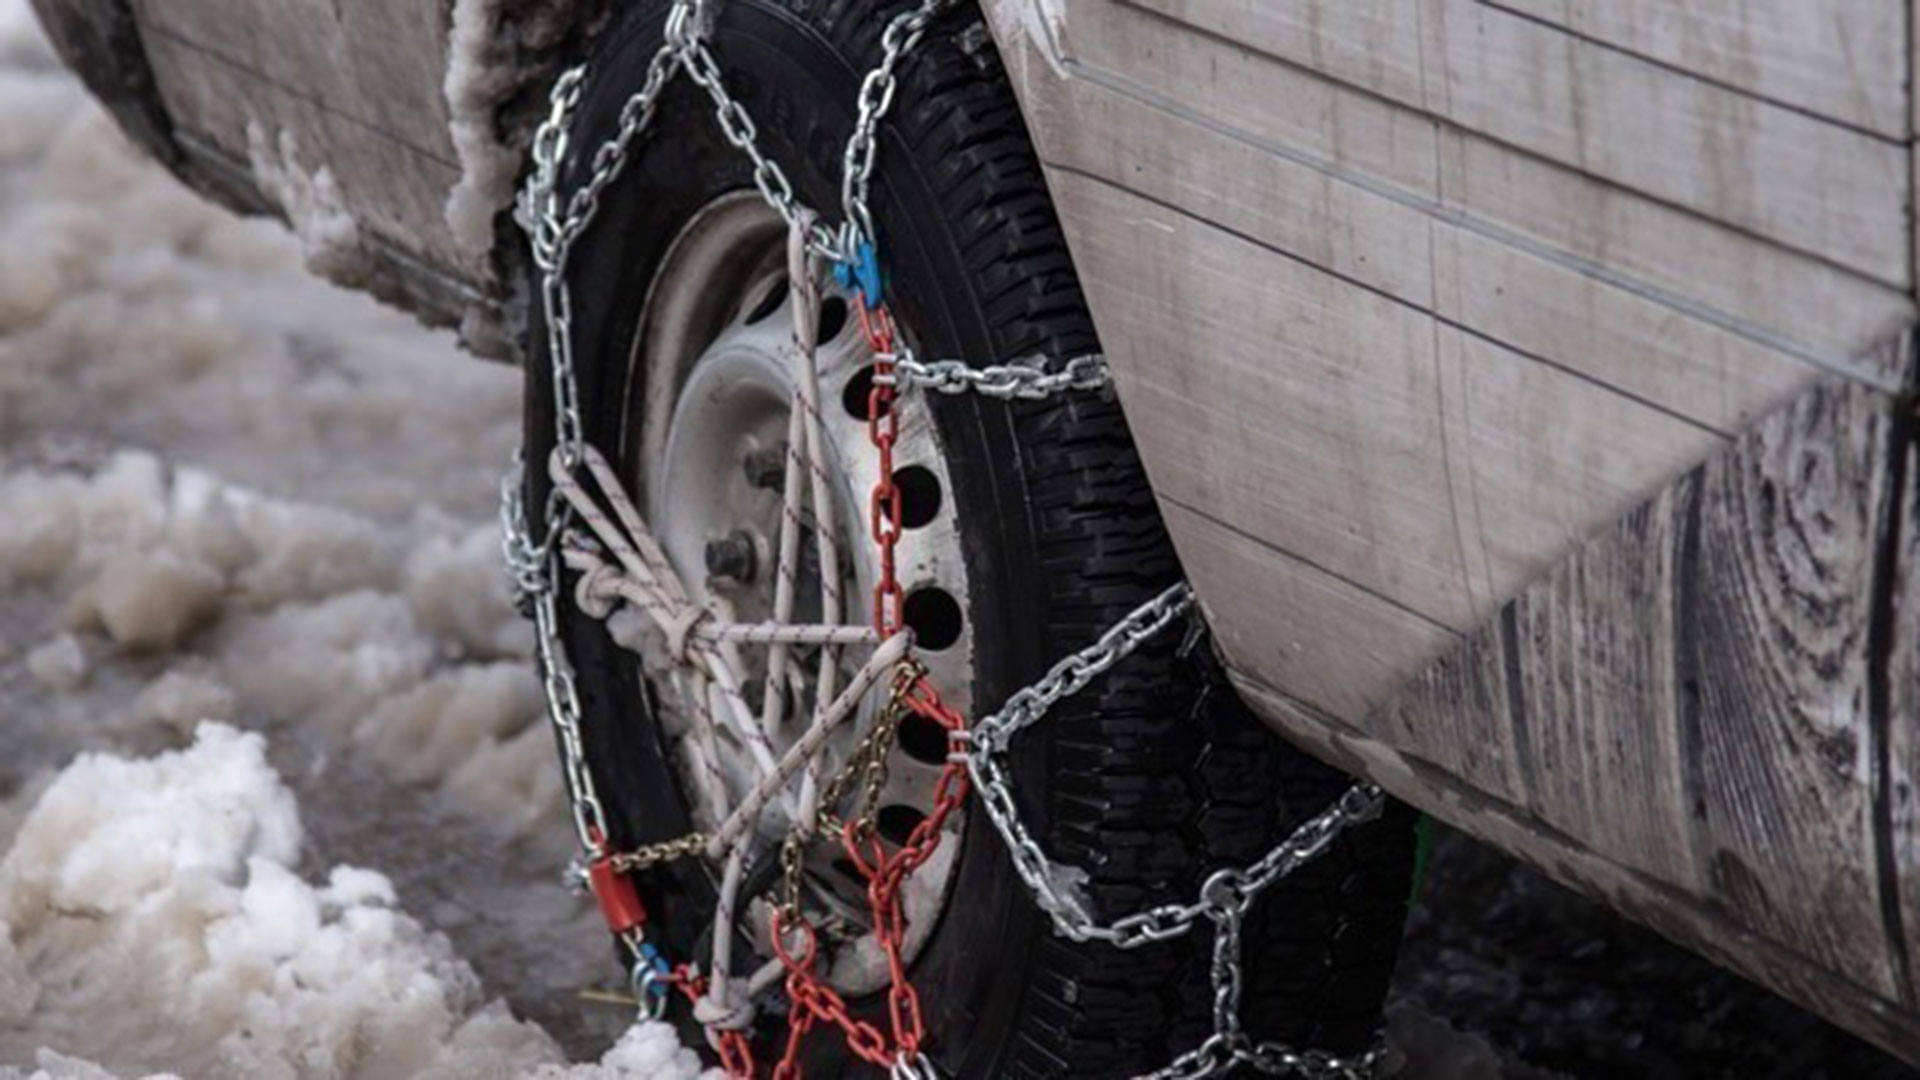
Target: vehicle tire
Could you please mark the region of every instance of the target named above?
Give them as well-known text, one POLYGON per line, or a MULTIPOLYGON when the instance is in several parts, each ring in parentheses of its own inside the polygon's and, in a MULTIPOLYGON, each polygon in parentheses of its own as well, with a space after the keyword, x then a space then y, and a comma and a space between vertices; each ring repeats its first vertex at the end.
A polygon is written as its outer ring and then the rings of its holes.
MULTIPOLYGON (((1345 788, 1346 778, 1279 741, 1238 702, 1208 654, 1176 632, 1145 648, 1016 740, 1011 756, 1019 802, 1051 856, 1087 871, 1086 893, 1104 917, 1193 896, 1211 868, 1250 861, 1345 788)), ((969 4, 939 19, 903 66, 899 93, 882 131, 873 194, 896 319, 924 355, 988 359, 1092 352, 1099 345, 1023 121, 979 14, 969 4)), ((902 407, 931 410, 970 587, 963 616, 973 643, 970 700, 994 706, 1182 575, 1117 401, 1085 392, 1032 403, 913 396, 902 407)), ((911 968, 925 1005, 929 1054, 948 1076, 1122 1076, 1160 1066, 1210 1031, 1209 931, 1129 952, 1059 940, 1027 896, 985 814, 968 813, 946 903, 911 968)), ((704 94, 679 78, 572 256, 573 345, 587 438, 639 475, 638 361, 649 335, 666 334, 651 306, 676 241, 710 208, 753 186, 749 162, 722 139, 704 94)), ((1404 919, 1413 847, 1412 815, 1398 804, 1266 894, 1247 923, 1245 1017, 1255 1036, 1344 1053, 1364 1049, 1374 1034, 1404 919)), ((840 160, 861 76, 878 58, 880 29, 900 5, 837 0, 729 0, 712 40, 731 91, 758 122, 760 146, 781 165, 803 203, 837 208, 840 160)), ((579 682, 585 744, 619 846, 678 837, 693 820, 659 717, 663 692, 599 622, 567 605, 561 630, 579 682)), ((662 34, 664 3, 641 3, 606 34, 591 59, 562 190, 581 183, 585 159, 609 136, 662 34)), ((676 959, 702 959, 714 895, 712 868, 687 860, 645 874, 651 937, 676 959)), ((535 312, 528 377, 529 506, 542 506, 554 426, 545 328, 535 312)), ((813 1076, 852 1071, 840 1038, 816 1029, 806 1063, 813 1076)), ((762 1061, 774 1053, 777 1018, 763 1017, 755 1042, 762 1061)), ((852 1002, 885 1029, 883 993, 852 1002)))

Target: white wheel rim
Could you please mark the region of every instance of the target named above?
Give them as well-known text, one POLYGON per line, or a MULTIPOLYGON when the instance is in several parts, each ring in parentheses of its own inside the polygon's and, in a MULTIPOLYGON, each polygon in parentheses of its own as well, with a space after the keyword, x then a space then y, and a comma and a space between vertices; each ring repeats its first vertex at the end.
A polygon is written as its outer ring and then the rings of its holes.
MULTIPOLYGON (((777 481, 770 491, 749 476, 748 456, 778 460, 792 403, 792 290, 785 288, 784 227, 755 193, 719 197, 700 211, 673 241, 649 290, 634 347, 625 466, 669 559, 697 604, 719 597, 748 622, 769 616, 782 503, 777 481), (755 573, 744 583, 708 575, 708 546, 716 540, 738 540, 752 551, 755 573)), ((848 621, 867 622, 875 570, 873 545, 866 533, 867 493, 876 477, 877 457, 864 421, 843 404, 844 389, 871 360, 844 295, 830 285, 825 292, 847 315, 816 352, 835 526, 842 550, 848 621)), ((923 523, 904 531, 896 553, 898 579, 909 594, 932 588, 949 594, 962 614, 970 612, 968 582, 946 461, 928 411, 914 400, 901 413, 895 470, 924 469, 938 491, 938 506, 923 523)), ((805 895, 843 939, 826 972, 843 993, 864 994, 886 986, 887 966, 866 925, 864 886, 836 845, 824 841, 811 845, 805 895)), ((901 835, 931 809, 933 788, 944 762, 944 738, 914 739, 906 732, 888 758, 888 777, 878 800, 882 835, 901 835)), ((672 692, 667 658, 643 652, 642 665, 659 692, 664 740, 686 792, 698 792, 693 773, 713 767, 736 800, 755 779, 742 753, 722 749, 719 762, 706 761, 672 692)), ((948 818, 944 842, 902 891, 908 921, 903 953, 910 964, 923 947, 952 886, 953 858, 964 823, 964 811, 948 818)), ((963 617, 952 645, 918 653, 951 705, 969 711, 975 650, 971 620, 963 617)), ((832 776, 858 734, 851 724, 831 742, 822 774, 832 776)), ((772 954, 764 938, 768 911, 763 900, 751 906, 745 920, 763 957, 772 954)), ((817 613, 818 588, 803 572, 794 617, 817 613)), ((774 743, 781 751, 805 728, 805 714, 792 711, 774 743)), ((697 828, 712 828, 714 815, 697 797, 689 800, 697 828)), ((756 698, 764 664, 748 665, 756 698)), ((813 664, 794 664, 811 686, 813 664)), ((770 812, 768 826, 787 825, 770 812)), ((858 728, 872 720, 869 704, 858 728)))

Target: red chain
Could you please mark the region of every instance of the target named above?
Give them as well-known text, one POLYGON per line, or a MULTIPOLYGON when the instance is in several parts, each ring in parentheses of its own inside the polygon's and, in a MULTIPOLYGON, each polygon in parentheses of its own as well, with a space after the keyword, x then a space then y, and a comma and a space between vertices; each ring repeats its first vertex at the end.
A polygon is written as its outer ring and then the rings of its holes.
POLYGON ((907 879, 931 857, 939 842, 943 824, 967 797, 969 782, 956 733, 965 732, 965 719, 943 703, 934 685, 924 676, 914 681, 906 701, 911 711, 941 726, 948 734, 952 751, 936 785, 933 811, 917 825, 897 851, 889 856, 879 838, 850 820, 843 828, 842 841, 848 856, 867 881, 875 935, 887 958, 890 976, 889 1001, 890 1021, 898 1053, 910 1057, 919 1053, 924 1033, 919 997, 907 977, 902 954, 906 925, 900 892, 907 879))
MULTIPOLYGON (((913 712, 940 725, 954 748, 935 788, 933 810, 891 855, 878 837, 857 822, 847 822, 841 838, 848 857, 866 880, 874 934, 886 957, 890 976, 889 999, 890 1041, 871 1025, 849 1016, 843 999, 814 972, 817 944, 813 928, 803 919, 792 928, 776 913, 771 934, 775 950, 787 972, 786 989, 793 1007, 785 1053, 772 1074, 781 1080, 799 1076, 798 1054, 803 1040, 818 1019, 830 1020, 843 1031, 854 1054, 883 1068, 920 1052, 925 1035, 920 998, 908 979, 903 955, 906 921, 900 892, 908 878, 934 854, 944 824, 965 800, 970 786, 960 753, 966 720, 943 702, 936 687, 923 675, 912 683, 904 702, 913 712), (785 938, 792 932, 804 946, 790 953, 785 938)), ((897 578, 895 549, 901 533, 902 497, 893 480, 893 451, 899 431, 895 389, 889 382, 895 366, 896 330, 887 308, 858 302, 861 330, 875 357, 875 380, 868 397, 869 436, 878 454, 878 476, 869 501, 870 532, 879 554, 879 570, 873 593, 874 624, 884 640, 902 628, 904 592, 897 578)))
POLYGON ((895 328, 889 312, 883 305, 870 309, 856 296, 862 333, 874 354, 874 381, 868 396, 868 424, 870 438, 878 453, 878 475, 869 501, 870 532, 878 551, 880 567, 874 590, 874 626, 884 641, 901 627, 904 593, 897 579, 895 549, 901 533, 902 496, 894 481, 893 450, 898 438, 898 416, 893 406, 897 393, 889 381, 895 366, 895 328))
MULTIPOLYGON (((755 1072, 754 1058, 748 1038, 741 1030, 721 1029, 716 1036, 717 1048, 727 1075, 736 1078, 752 1078, 755 1072)), ((687 998, 690 1003, 696 1003, 707 993, 708 981, 706 977, 698 975, 690 965, 683 964, 671 975, 672 982, 687 998)))
POLYGON ((817 1019, 829 1019, 841 1029, 851 1050, 860 1057, 882 1068, 888 1068, 894 1062, 886 1036, 871 1024, 851 1016, 842 997, 814 973, 814 965, 817 955, 817 937, 812 925, 802 918, 789 927, 780 913, 776 912, 772 919, 771 936, 775 953, 787 971, 786 987, 792 1008, 786 1052, 772 1074, 777 1078, 799 1078, 798 1052, 805 1035, 817 1019), (790 932, 803 944, 798 951, 789 950, 786 939, 790 932))

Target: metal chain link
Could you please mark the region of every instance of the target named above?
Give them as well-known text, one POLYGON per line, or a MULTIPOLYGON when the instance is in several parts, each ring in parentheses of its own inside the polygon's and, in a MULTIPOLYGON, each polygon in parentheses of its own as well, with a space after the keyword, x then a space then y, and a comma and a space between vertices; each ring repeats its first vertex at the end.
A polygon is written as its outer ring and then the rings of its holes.
POLYGON ((707 832, 693 831, 674 839, 643 846, 632 850, 613 853, 609 857, 612 867, 622 873, 635 873, 658 865, 699 854, 706 849, 712 838, 707 832))
POLYGON ((543 676, 543 689, 549 703, 549 718, 559 738, 572 816, 581 848, 596 857, 604 854, 608 835, 605 814, 587 764, 579 721, 581 710, 573 670, 558 637, 557 594, 549 588, 532 596, 537 646, 537 660, 543 676))
POLYGON ((866 74, 858 93, 856 125, 843 153, 842 202, 845 223, 842 238, 841 261, 857 259, 860 244, 878 239, 867 200, 877 153, 879 120, 889 111, 897 89, 897 71, 902 58, 915 47, 932 19, 954 6, 956 0, 924 0, 920 6, 895 16, 882 31, 882 60, 866 74))
MULTIPOLYGON (((1191 595, 1183 584, 1168 591, 1124 619, 1090 647, 1068 657, 975 728, 966 761, 987 813, 1008 844, 1017 869, 1059 934, 1129 948, 1187 933, 1202 917, 1213 924, 1214 1031, 1206 1040, 1151 1076, 1155 1080, 1213 1076, 1237 1063, 1265 1072, 1333 1078, 1372 1075, 1383 1050, 1346 1058, 1250 1040, 1239 1026, 1239 930, 1247 908, 1265 888, 1330 845, 1345 829, 1378 815, 1382 797, 1377 787, 1358 784, 1253 865, 1215 873, 1194 903, 1163 905, 1101 925, 1093 919, 1021 821, 998 755, 1016 733, 1041 719, 1058 700, 1077 692, 1191 609, 1191 595)), ((556 446, 567 469, 580 463, 584 434, 572 350, 572 306, 565 273, 573 245, 593 222, 603 192, 624 170, 632 142, 650 126, 659 95, 678 67, 709 94, 724 137, 752 160, 755 188, 791 226, 802 210, 784 173, 759 147, 753 118, 726 90, 722 69, 705 42, 713 16, 706 0, 678 0, 669 12, 666 40, 650 59, 642 86, 622 105, 617 130, 589 159, 587 179, 561 202, 559 177, 568 155, 571 122, 581 100, 585 66, 565 71, 550 93, 550 111, 533 138, 533 173, 517 207, 539 272, 552 372, 556 446)), ((523 465, 517 461, 502 484, 503 557, 521 609, 532 616, 549 717, 558 737, 574 823, 583 851, 626 872, 690 854, 705 842, 692 836, 639 851, 608 855, 606 822, 581 741, 579 696, 559 632, 557 546, 570 518, 565 502, 551 496, 543 508, 537 536, 524 503, 523 465)), ((933 19, 956 0, 925 0, 890 20, 882 35, 882 59, 861 83, 856 124, 843 156, 842 199, 845 220, 838 231, 815 225, 808 233, 808 247, 836 263, 853 263, 876 237, 868 201, 879 124, 897 93, 897 68, 933 19)), ((897 387, 1025 400, 1109 386, 1111 377, 1103 356, 1076 356, 1056 372, 1039 365, 1011 364, 974 369, 959 361, 920 362, 907 352, 896 358, 892 383, 897 387)), ((896 1076, 934 1077, 932 1063, 917 1052, 892 1064, 896 1076)))
POLYGON ((960 360, 920 361, 909 352, 898 356, 886 383, 899 389, 918 388, 948 395, 972 392, 996 399, 1041 400, 1061 393, 1103 390, 1111 384, 1111 373, 1105 357, 1100 354, 1086 354, 1069 359, 1059 370, 1047 370, 1045 358, 1037 357, 1028 362, 972 367, 960 360))
POLYGON ((822 790, 819 798, 820 818, 817 826, 820 831, 839 834, 850 820, 863 832, 872 832, 880 795, 889 775, 888 757, 897 738, 900 722, 908 711, 909 697, 914 684, 926 676, 926 669, 917 661, 909 660, 901 663, 894 673, 888 698, 869 730, 849 755, 843 768, 822 790), (835 809, 850 792, 856 779, 861 784, 855 811, 844 818, 837 816, 835 809))
POLYGON ((1092 915, 1072 888, 1073 872, 1054 863, 1035 840, 1019 814, 1009 780, 999 759, 1013 735, 1039 721, 1062 699, 1076 693, 1192 610, 1191 589, 1183 583, 1172 587, 1123 618, 1093 644, 1059 661, 1036 683, 1014 694, 999 712, 975 724, 966 760, 982 805, 1005 842, 1015 869, 1059 934, 1077 942, 1099 941, 1124 950, 1185 935, 1203 918, 1215 927, 1210 980, 1214 995, 1213 1032, 1206 1040, 1148 1078, 1156 1080, 1213 1076, 1238 1061, 1259 1070, 1326 1078, 1371 1076, 1383 1050, 1346 1057, 1252 1042, 1240 1027, 1239 1012, 1243 975, 1239 950, 1239 928, 1253 901, 1276 881, 1323 853, 1344 831, 1378 817, 1385 795, 1374 784, 1356 784, 1248 867, 1216 870, 1191 903, 1158 905, 1103 924, 1092 915))
MULTIPOLYGON (((757 126, 743 105, 727 92, 719 63, 702 39, 694 39, 685 48, 682 58, 689 78, 707 92, 714 105, 716 119, 727 142, 748 157, 753 165, 752 180, 765 201, 791 226, 797 219, 801 209, 790 182, 778 164, 759 148, 757 126)), ((827 258, 837 260, 843 258, 840 240, 831 230, 816 225, 809 233, 809 247, 827 258)))
POLYGON ((817 801, 818 817, 811 829, 796 828, 784 839, 781 852, 782 878, 779 902, 782 910, 797 917, 804 849, 815 836, 839 837, 851 821, 863 834, 871 834, 879 796, 888 775, 887 756, 896 740, 899 724, 908 707, 908 696, 913 682, 925 676, 925 667, 912 660, 903 662, 895 672, 888 699, 871 726, 847 756, 843 765, 822 789, 817 801), (858 781, 862 785, 856 811, 843 819, 835 810, 858 781))
MULTIPOLYGON (((673 53, 663 46, 651 60, 642 86, 622 108, 618 132, 594 152, 590 177, 561 205, 558 175, 567 153, 572 117, 579 104, 585 68, 580 65, 563 73, 550 93, 550 112, 535 132, 532 149, 533 171, 518 206, 540 277, 542 303, 546 314, 554 405, 556 445, 570 467, 579 463, 584 439, 572 354, 571 300, 564 273, 573 244, 596 216, 600 194, 624 168, 628 146, 651 122, 654 105, 672 70, 673 53)), ((534 618, 536 654, 551 723, 559 743, 573 821, 582 850, 592 858, 604 857, 609 836, 604 811, 587 762, 580 729, 581 708, 572 670, 559 634, 557 548, 570 512, 554 490, 542 509, 542 531, 535 537, 524 500, 526 463, 518 456, 502 481, 502 547, 517 606, 534 618)))

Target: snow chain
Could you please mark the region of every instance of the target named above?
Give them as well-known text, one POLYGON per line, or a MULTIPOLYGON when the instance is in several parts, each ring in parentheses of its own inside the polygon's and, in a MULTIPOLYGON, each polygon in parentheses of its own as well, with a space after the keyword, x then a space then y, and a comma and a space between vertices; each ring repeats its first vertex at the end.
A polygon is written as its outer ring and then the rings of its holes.
MULTIPOLYGON (((976 368, 960 360, 920 361, 896 335, 883 296, 875 230, 867 199, 882 122, 897 91, 897 70, 933 20, 958 0, 928 0, 891 18, 882 34, 882 58, 860 85, 857 122, 843 154, 841 225, 828 229, 797 199, 779 164, 760 151, 754 121, 728 90, 708 42, 716 0, 675 0, 640 87, 623 105, 616 133, 585 157, 587 179, 563 197, 558 184, 585 78, 584 65, 566 71, 551 89, 551 111, 534 136, 532 174, 516 208, 538 272, 553 382, 556 444, 547 467, 554 484, 535 522, 523 500, 525 462, 517 457, 502 483, 503 554, 520 609, 532 618, 549 719, 556 733, 581 859, 575 878, 594 892, 610 928, 632 954, 635 991, 647 1018, 663 1015, 671 988, 689 998, 730 1076, 751 1077, 756 1069, 746 1035, 757 996, 781 984, 790 1002, 789 1037, 772 1076, 797 1076, 801 1040, 822 1019, 840 1028, 855 1053, 900 1078, 938 1076, 922 1049, 920 1005, 903 969, 901 885, 934 852, 943 823, 974 788, 1039 908, 1063 937, 1128 949, 1185 935, 1203 920, 1212 926, 1212 1034, 1150 1077, 1160 1080, 1214 1076, 1239 1063, 1265 1073, 1327 1078, 1372 1076, 1384 1048, 1345 1057, 1254 1041, 1240 1026, 1240 930, 1247 911, 1265 888, 1326 850, 1345 830, 1378 816, 1384 797, 1375 786, 1359 783, 1251 866, 1215 870, 1192 902, 1158 906, 1104 923, 1094 917, 1072 883, 1077 872, 1054 864, 1021 821, 1001 758, 1014 736, 1179 620, 1195 617, 1187 585, 1167 589, 969 729, 913 659, 891 558, 902 512, 888 463, 899 426, 894 398, 911 390, 1025 401, 1109 387, 1105 358, 1088 354, 1055 365, 1042 358, 976 368), (868 515, 880 565, 871 626, 841 626, 837 584, 825 587, 823 625, 796 625, 777 599, 773 623, 739 626, 692 604, 606 462, 585 439, 573 357, 568 258, 652 118, 660 93, 679 71, 706 91, 725 139, 751 159, 755 186, 789 226, 797 325, 817 316, 816 257, 856 294, 863 332, 876 357, 869 432, 882 460, 868 515), (819 644, 823 663, 813 726, 778 760, 762 737, 761 781, 717 829, 634 850, 614 850, 582 739, 580 702, 559 626, 562 565, 580 573, 574 601, 597 618, 621 604, 647 614, 666 636, 697 721, 761 735, 778 710, 771 692, 758 714, 748 705, 731 658, 743 644, 770 648, 769 671, 784 671, 789 644, 819 644), (798 824, 780 848, 782 879, 770 936, 778 960, 743 979, 730 970, 731 931, 716 932, 714 964, 704 973, 690 963, 674 968, 645 937, 646 910, 633 875, 664 862, 700 855, 728 861, 718 915, 730 927, 742 860, 762 808, 779 801, 798 824), (875 932, 890 967, 888 1034, 850 1015, 838 993, 814 972, 818 932, 800 907, 799 868, 803 846, 820 833, 835 834, 867 883, 875 932), (874 834, 871 807, 898 722, 908 711, 937 722, 951 747, 931 814, 890 854, 874 834), (832 731, 883 681, 890 697, 841 770, 816 794, 809 769, 832 731), (832 694, 835 649, 871 645, 874 654, 838 695, 832 694), (837 817, 839 800, 858 792, 858 812, 837 817)), ((798 477, 819 457, 818 433, 803 428, 816 396, 809 333, 795 335, 801 376, 793 423, 803 468, 788 467, 788 506, 809 497, 798 477)), ((816 520, 827 521, 823 492, 816 487, 816 520)))

